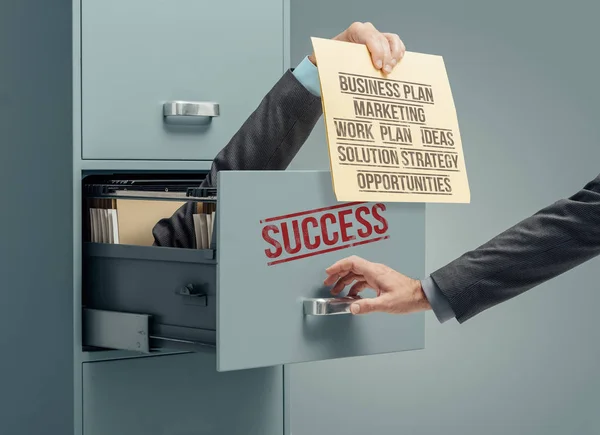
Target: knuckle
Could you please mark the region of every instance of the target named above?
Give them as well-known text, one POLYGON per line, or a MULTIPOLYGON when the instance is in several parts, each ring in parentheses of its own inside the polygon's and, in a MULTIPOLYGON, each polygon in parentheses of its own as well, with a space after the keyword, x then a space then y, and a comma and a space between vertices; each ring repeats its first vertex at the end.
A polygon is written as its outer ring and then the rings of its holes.
POLYGON ((349 30, 352 32, 359 32, 364 26, 364 24, 363 23, 359 21, 355 21, 349 26, 349 30))
POLYGON ((349 257, 349 260, 354 263, 361 260, 361 258, 356 255, 353 255, 349 257))

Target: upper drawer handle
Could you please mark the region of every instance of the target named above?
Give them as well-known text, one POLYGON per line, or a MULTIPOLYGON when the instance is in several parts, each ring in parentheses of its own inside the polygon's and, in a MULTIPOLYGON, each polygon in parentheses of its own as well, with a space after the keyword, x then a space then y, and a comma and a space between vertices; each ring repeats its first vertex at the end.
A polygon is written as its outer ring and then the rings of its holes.
POLYGON ((171 101, 163 104, 163 115, 167 121, 172 117, 185 117, 189 119, 191 117, 198 120, 209 121, 214 117, 218 117, 220 114, 219 104, 212 102, 199 102, 177 101, 171 101))
POLYGON ((359 299, 358 297, 343 297, 341 298, 322 298, 308 299, 304 300, 304 314, 308 316, 322 316, 329 315, 350 314, 350 307, 352 303, 359 299))

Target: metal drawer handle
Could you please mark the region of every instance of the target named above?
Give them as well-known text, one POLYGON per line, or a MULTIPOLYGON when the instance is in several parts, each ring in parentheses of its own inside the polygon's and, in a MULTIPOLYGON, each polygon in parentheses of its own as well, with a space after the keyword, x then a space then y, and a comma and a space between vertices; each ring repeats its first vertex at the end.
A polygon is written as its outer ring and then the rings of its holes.
POLYGON ((220 116, 220 109, 218 103, 210 102, 200 102, 178 101, 171 101, 163 104, 163 115, 167 121, 172 117, 182 117, 198 119, 206 122, 211 120, 214 117, 220 116))
POLYGON ((195 305, 201 305, 206 307, 208 300, 207 294, 205 293, 199 288, 193 284, 188 284, 176 290, 176 294, 189 298, 196 299, 195 305))
POLYGON ((324 316, 328 315, 351 314, 350 309, 351 304, 361 298, 357 297, 343 297, 341 298, 322 298, 308 299, 304 300, 304 314, 308 316, 324 316))

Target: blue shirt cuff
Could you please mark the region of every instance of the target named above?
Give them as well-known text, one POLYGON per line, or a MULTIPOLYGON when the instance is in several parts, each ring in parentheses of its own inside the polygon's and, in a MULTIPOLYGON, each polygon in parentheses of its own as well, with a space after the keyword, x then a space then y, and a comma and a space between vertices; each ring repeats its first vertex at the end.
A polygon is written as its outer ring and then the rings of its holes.
POLYGON ((443 323, 455 317, 455 315, 447 299, 430 276, 424 280, 421 281, 422 288, 430 304, 435 315, 440 323, 443 323))
POLYGON ((321 93, 320 85, 317 67, 308 59, 307 55, 293 71, 293 73, 296 78, 309 92, 315 96, 320 97, 321 93))

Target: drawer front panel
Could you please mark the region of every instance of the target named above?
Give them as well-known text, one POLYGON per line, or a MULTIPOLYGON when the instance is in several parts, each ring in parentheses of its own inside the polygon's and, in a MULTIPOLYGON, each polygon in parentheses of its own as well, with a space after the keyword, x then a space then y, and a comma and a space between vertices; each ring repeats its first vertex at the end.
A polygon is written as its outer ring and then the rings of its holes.
POLYGON ((215 373, 215 355, 200 353, 93 363, 84 363, 83 368, 83 433, 87 435, 168 435, 215 434, 248 435, 281 435, 283 426, 283 393, 282 368, 270 368, 230 373, 215 373))
MULTIPOLYGON (((371 261, 383 263, 417 279, 424 275, 425 247, 425 204, 342 204, 335 201, 329 172, 303 172, 289 171, 267 172, 231 172, 219 173, 217 303, 217 339, 218 369, 222 371, 419 349, 424 347, 424 317, 422 313, 401 316, 388 314, 307 316, 304 312, 305 301, 330 296, 329 289, 322 286, 326 268, 338 260, 350 255, 358 255, 371 261)), ((373 291, 367 291, 365 296, 373 296, 373 291)))
POLYGON ((203 0, 180 0, 174 1, 92 0, 82 2, 82 154, 84 159, 195 160, 211 160, 238 129, 283 73, 283 0, 218 2, 203 0), (168 106, 170 110, 199 110, 200 115, 216 110, 212 103, 218 104, 218 117, 180 117, 165 123, 163 104, 173 101, 204 103, 197 106, 168 106))

